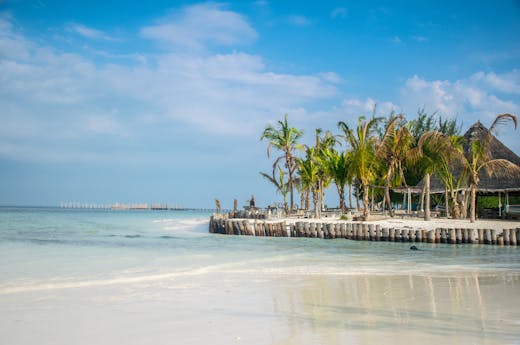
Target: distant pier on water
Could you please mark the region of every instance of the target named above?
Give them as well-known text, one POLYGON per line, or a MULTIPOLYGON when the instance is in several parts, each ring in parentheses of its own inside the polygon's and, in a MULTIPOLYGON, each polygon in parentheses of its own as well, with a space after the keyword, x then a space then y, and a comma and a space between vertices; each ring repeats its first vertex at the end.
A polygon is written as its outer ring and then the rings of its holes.
POLYGON ((150 204, 146 203, 119 203, 119 202, 108 204, 89 203, 75 202, 60 202, 59 207, 65 209, 81 209, 114 210, 161 210, 184 211, 216 212, 216 209, 189 208, 182 206, 177 205, 173 206, 169 206, 168 204, 158 203, 154 203, 150 204))

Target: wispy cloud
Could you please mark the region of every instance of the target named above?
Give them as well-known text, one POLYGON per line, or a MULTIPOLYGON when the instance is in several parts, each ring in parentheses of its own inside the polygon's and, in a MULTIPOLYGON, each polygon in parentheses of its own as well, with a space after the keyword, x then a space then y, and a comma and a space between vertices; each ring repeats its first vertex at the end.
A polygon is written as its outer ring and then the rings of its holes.
POLYGON ((396 35, 392 37, 391 41, 393 44, 398 45, 403 44, 403 42, 401 38, 398 36, 396 35))
POLYGON ((194 49, 201 49, 211 44, 227 46, 249 43, 253 41, 257 38, 258 34, 250 25, 244 16, 226 9, 225 4, 211 3, 206 3, 186 7, 179 11, 172 13, 172 15, 163 19, 157 24, 145 27, 140 30, 141 37, 157 40, 173 47, 180 47, 194 49))
POLYGON ((423 43, 428 41, 428 38, 424 36, 416 35, 411 37, 413 38, 412 39, 417 42, 419 43, 423 43))
POLYGON ((409 108, 412 104, 423 105, 432 111, 436 111, 446 116, 460 116, 469 122, 473 122, 479 117, 484 120, 493 118, 496 114, 506 112, 517 114, 520 110, 520 106, 513 101, 509 100, 507 94, 517 94, 520 90, 520 81, 519 75, 516 71, 502 75, 491 73, 479 72, 467 78, 454 81, 444 80, 427 80, 416 75, 408 79, 401 91, 402 95, 402 100, 409 108))
POLYGON ((347 8, 343 7, 338 7, 333 10, 332 11, 330 15, 333 18, 344 18, 347 16, 348 12, 347 8))
MULTIPOLYGON (((65 157, 62 159, 74 159, 74 151, 82 152, 81 157, 94 159, 111 154, 112 148, 131 144, 137 138, 150 138, 167 128, 204 137, 232 134, 234 138, 255 136, 270 118, 277 118, 285 112, 301 109, 314 102, 334 98, 338 93, 336 86, 340 78, 334 73, 307 75, 274 72, 269 69, 261 56, 239 52, 213 54, 202 45, 203 52, 193 51, 178 53, 141 54, 140 60, 112 58, 109 64, 100 64, 87 55, 81 55, 83 48, 68 52, 26 37, 12 27, 8 19, 4 19, 0 36, 0 49, 16 43, 24 54, 0 55, 0 73, 2 80, 0 84, 0 140, 1 154, 26 159, 36 159, 32 154, 42 157, 65 157), (87 154, 95 142, 92 155, 87 154), (98 150, 99 145, 106 149, 98 150)), ((224 32, 221 42, 229 42, 242 37, 233 30, 224 32)), ((210 34, 203 30, 196 35, 195 44, 204 45, 210 34)), ((230 12, 223 17, 241 18, 230 12)))
POLYGON ((287 18, 290 24, 291 23, 292 25, 301 26, 306 26, 311 24, 311 21, 307 18, 306 17, 301 15, 297 15, 293 14, 294 15, 289 15, 287 18))
POLYGON ((93 40, 118 41, 117 39, 107 34, 100 30, 89 27, 82 24, 76 23, 70 23, 67 27, 67 31, 75 33, 85 38, 93 40))

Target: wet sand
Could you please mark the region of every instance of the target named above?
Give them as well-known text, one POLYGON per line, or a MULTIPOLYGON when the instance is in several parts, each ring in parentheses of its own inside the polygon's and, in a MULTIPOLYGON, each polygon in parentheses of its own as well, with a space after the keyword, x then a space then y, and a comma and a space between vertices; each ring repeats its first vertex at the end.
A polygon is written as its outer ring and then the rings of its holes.
POLYGON ((520 342, 520 272, 481 273, 477 272, 407 274, 321 274, 282 270, 276 271, 247 269, 231 266, 226 268, 209 266, 198 273, 165 277, 151 276, 135 277, 132 282, 85 284, 75 286, 35 289, 31 291, 0 294, 0 306, 3 311, 0 317, 0 342, 6 344, 115 344, 162 344, 168 343, 201 344, 397 344, 409 343, 432 344, 445 343, 448 338, 453 344, 511 344, 520 342))

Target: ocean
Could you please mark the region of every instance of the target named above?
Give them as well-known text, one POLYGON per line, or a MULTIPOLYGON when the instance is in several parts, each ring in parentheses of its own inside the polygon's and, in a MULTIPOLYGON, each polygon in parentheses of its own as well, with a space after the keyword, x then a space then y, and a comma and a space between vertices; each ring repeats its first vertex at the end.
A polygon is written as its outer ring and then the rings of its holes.
POLYGON ((186 211, 131 211, 14 207, 0 207, 0 344, 372 344, 400 344, 412 341, 424 344, 452 343, 461 344, 520 344, 520 248, 510 246, 419 244, 419 251, 410 251, 407 243, 374 242, 294 238, 261 238, 208 234, 209 213, 186 211))

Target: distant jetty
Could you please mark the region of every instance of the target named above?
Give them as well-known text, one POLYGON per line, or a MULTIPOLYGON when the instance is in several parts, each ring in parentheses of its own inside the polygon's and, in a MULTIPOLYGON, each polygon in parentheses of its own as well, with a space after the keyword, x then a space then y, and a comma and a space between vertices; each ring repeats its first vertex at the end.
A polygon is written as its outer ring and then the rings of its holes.
POLYGON ((78 202, 61 202, 59 206, 60 208, 69 209, 87 209, 110 210, 114 210, 118 211, 123 210, 160 210, 183 211, 190 211, 211 212, 215 212, 215 209, 188 208, 181 206, 169 206, 168 204, 154 203, 150 204, 146 203, 118 203, 118 202, 110 204, 82 203, 78 202))
POLYGON ((520 222, 490 221, 483 221, 479 223, 471 223, 467 221, 444 220, 426 221, 414 219, 388 219, 368 222, 333 219, 298 219, 294 218, 268 219, 256 217, 257 219, 233 218, 233 213, 227 214, 213 214, 210 219, 208 232, 212 233, 229 235, 283 237, 300 237, 327 239, 345 239, 363 241, 415 242, 457 244, 479 244, 520 246, 520 222))

